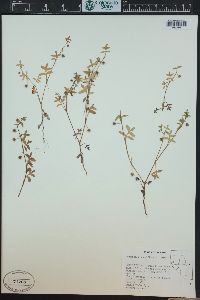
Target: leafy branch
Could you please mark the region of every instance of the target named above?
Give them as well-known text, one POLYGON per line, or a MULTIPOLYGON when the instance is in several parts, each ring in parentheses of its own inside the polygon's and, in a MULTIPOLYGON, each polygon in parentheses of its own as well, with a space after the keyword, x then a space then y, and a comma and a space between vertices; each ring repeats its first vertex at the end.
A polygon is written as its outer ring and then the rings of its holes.
POLYGON ((13 140, 15 143, 18 139, 21 145, 21 152, 18 157, 18 159, 22 160, 23 159, 24 160, 25 168, 25 172, 23 180, 18 195, 19 198, 20 196, 22 191, 25 183, 26 181, 31 182, 31 178, 36 176, 35 175, 34 164, 36 160, 33 156, 32 152, 30 148, 30 144, 33 142, 30 139, 30 134, 26 131, 28 130, 23 130, 24 124, 27 118, 26 117, 16 118, 16 122, 14 125, 13 133, 14 135, 13 140))
POLYGON ((160 110, 162 111, 166 109, 167 110, 171 110, 172 108, 172 104, 167 102, 166 99, 168 90, 171 85, 177 78, 181 78, 181 75, 177 72, 179 72, 179 69, 183 66, 177 66, 173 68, 173 71, 171 71, 166 74, 166 78, 163 80, 162 84, 164 92, 164 93, 161 105, 158 109, 157 106, 154 110, 154 113, 156 113, 160 110))
POLYGON ((179 131, 183 128, 189 126, 188 119, 190 116, 188 109, 182 115, 178 121, 176 129, 174 131, 168 126, 170 125, 165 125, 161 124, 158 131, 161 133, 160 140, 160 144, 154 160, 149 172, 145 179, 142 176, 136 167, 133 157, 130 154, 129 147, 129 143, 135 139, 135 128, 123 123, 128 115, 124 114, 120 111, 119 115, 117 115, 112 125, 120 126, 119 134, 122 136, 125 147, 126 153, 130 166, 132 170, 130 174, 140 184, 140 190, 142 194, 143 204, 145 215, 147 215, 146 202, 146 194, 148 186, 154 181, 159 179, 161 174, 162 170, 158 168, 158 163, 160 159, 163 155, 169 146, 170 145, 176 142, 176 138, 179 131))
POLYGON ((27 89, 30 83, 31 89, 33 95, 36 95, 40 107, 41 113, 41 120, 39 124, 38 125, 38 129, 41 129, 42 131, 43 142, 45 143, 46 142, 45 135, 44 120, 50 120, 49 114, 48 114, 44 108, 44 100, 49 81, 50 78, 53 73, 54 68, 57 62, 61 57, 65 57, 64 52, 65 47, 69 47, 71 40, 70 36, 69 36, 65 38, 65 42, 64 46, 59 50, 61 51, 55 51, 51 56, 51 61, 41 66, 41 70, 38 75, 32 78, 29 76, 28 72, 24 70, 24 66, 21 60, 18 61, 20 62, 16 65, 19 69, 18 73, 20 77, 24 82, 25 80, 25 86, 27 89))
POLYGON ((93 93, 92 89, 95 85, 95 82, 99 75, 99 70, 100 66, 105 64, 106 55, 110 52, 110 48, 107 43, 102 49, 101 53, 103 57, 98 57, 94 60, 90 59, 90 64, 86 68, 81 75, 76 72, 71 80, 71 85, 68 87, 64 87, 64 92, 62 96, 58 93, 55 94, 55 102, 57 106, 62 108, 65 112, 73 133, 74 138, 78 145, 79 151, 78 155, 76 156, 80 161, 84 171, 87 176, 87 171, 85 166, 85 162, 84 151, 86 150, 90 150, 90 145, 85 143, 86 134, 92 131, 88 126, 88 122, 90 115, 96 115, 97 109, 93 103, 91 103, 91 96, 93 93), (70 99, 76 94, 84 95, 82 100, 83 106, 83 124, 81 128, 76 128, 72 120, 70 112, 70 99))

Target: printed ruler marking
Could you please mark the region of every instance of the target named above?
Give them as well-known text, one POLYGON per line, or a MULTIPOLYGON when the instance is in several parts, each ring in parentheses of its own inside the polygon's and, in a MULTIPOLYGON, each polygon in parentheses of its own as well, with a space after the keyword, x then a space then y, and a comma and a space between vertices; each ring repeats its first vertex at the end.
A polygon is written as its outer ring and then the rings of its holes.
POLYGON ((82 5, 80 0, 76 1, 57 1, 55 0, 50 2, 47 0, 47 1, 27 0, 11 0, 10 3, 10 11, 13 13, 34 13, 43 14, 47 13, 47 14, 51 13, 52 14, 57 13, 61 13, 61 14, 69 12, 76 12, 80 13, 82 5))
MULTIPOLYGON (((82 13, 82 1, 80 0, 66 1, 68 0, 56 0, 52 1, 46 0, 36 1, 38 0, 10 0, 10 13, 27 13, 56 14, 75 13, 75 12, 82 13)), ((174 0, 173 2, 168 0, 162 2, 157 4, 158 0, 153 3, 151 3, 155 1, 148 0, 144 0, 142 3, 138 3, 138 0, 121 0, 122 5, 121 12, 127 14, 127 13, 144 14, 150 14, 159 13, 164 14, 183 13, 188 14, 192 13, 192 1, 190 0, 186 1, 182 0, 174 0)))
POLYGON ((192 3, 190 2, 184 2, 174 1, 174 3, 169 3, 169 1, 165 3, 149 3, 148 1, 143 3, 137 3, 136 1, 128 0, 124 0, 122 3, 122 12, 126 13, 130 12, 141 13, 181 13, 191 13, 192 7, 192 3))

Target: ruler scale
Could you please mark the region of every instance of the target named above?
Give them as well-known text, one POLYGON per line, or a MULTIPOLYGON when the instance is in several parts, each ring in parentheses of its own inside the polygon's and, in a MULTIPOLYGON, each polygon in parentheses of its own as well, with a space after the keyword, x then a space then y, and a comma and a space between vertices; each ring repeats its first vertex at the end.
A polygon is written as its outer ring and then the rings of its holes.
POLYGON ((122 12, 125 13, 137 12, 138 13, 160 13, 164 14, 181 13, 188 13, 188 14, 192 13, 192 2, 190 1, 184 1, 186 2, 180 1, 159 1, 159 3, 155 1, 156 2, 150 1, 144 1, 140 3, 136 3, 138 1, 126 0, 122 2, 122 12))
POLYGON ((80 0, 76 1, 77 0, 71 1, 63 1, 65 0, 57 1, 52 1, 44 0, 46 1, 28 0, 11 0, 10 3, 10 10, 13 14, 18 13, 23 13, 44 14, 54 14, 59 13, 57 14, 62 14, 70 12, 81 12, 81 2, 80 0))
MULTIPOLYGON (((1 0, 0 13, 11 14, 71 14, 75 13, 80 14, 101 14, 101 11, 98 12, 86 11, 82 9, 82 0, 9 0, 1 0)), ((121 4, 121 11, 115 14, 135 14, 139 15, 156 14, 195 14, 193 0, 140 0, 115 0, 115 3, 119 1, 121 4)), ((91 2, 97 3, 98 2, 102 2, 102 0, 92 0, 91 2)), ((108 15, 110 12, 111 14, 115 11, 107 11, 108 15)), ((114 0, 104 1, 107 2, 113 2, 114 0)))

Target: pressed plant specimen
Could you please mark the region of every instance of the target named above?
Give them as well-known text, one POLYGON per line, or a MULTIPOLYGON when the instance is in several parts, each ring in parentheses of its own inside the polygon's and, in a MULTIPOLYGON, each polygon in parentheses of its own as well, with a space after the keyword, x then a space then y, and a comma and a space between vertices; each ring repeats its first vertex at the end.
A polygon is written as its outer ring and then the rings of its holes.
POLYGON ((94 60, 90 59, 90 63, 83 72, 83 74, 79 74, 76 72, 71 80, 71 85, 68 87, 64 87, 64 93, 61 95, 58 93, 55 94, 55 102, 57 106, 62 108, 66 114, 66 116, 71 127, 74 138, 77 143, 79 151, 76 157, 80 160, 83 170, 87 176, 87 171, 85 166, 84 155, 84 151, 90 150, 90 145, 85 142, 86 134, 92 130, 88 126, 89 116, 96 114, 97 110, 94 103, 91 103, 91 96, 94 92, 92 90, 95 84, 95 82, 99 75, 99 70, 100 66, 105 64, 106 55, 110 52, 110 48, 107 43, 102 49, 101 53, 102 57, 98 57, 94 60), (73 98, 75 94, 82 94, 83 96, 82 102, 83 108, 83 124, 81 128, 76 128, 71 116, 70 110, 71 102, 71 98, 73 98))
MULTIPOLYGON (((188 119, 190 115, 188 110, 186 110, 179 119, 175 130, 173 130, 167 125, 162 124, 158 126, 158 130, 160 133, 160 144, 149 172, 144 179, 136 167, 134 161, 134 159, 131 155, 129 149, 129 141, 133 141, 135 138, 135 127, 132 127, 124 123, 128 115, 124 114, 120 111, 120 112, 116 117, 112 125, 116 125, 120 127, 119 134, 123 139, 125 150, 131 169, 130 175, 140 184, 140 190, 142 194, 143 205, 145 214, 147 215, 146 202, 145 202, 147 191, 148 186, 154 181, 159 179, 160 173, 164 170, 161 170, 158 166, 159 161, 170 145, 176 142, 176 138, 181 129, 185 127, 185 126, 189 126, 188 119)), ((164 91, 164 94, 160 108, 156 108, 153 113, 156 113, 165 109, 170 111, 172 108, 172 104, 169 104, 166 100, 166 96, 170 85, 176 78, 180 78, 182 76, 177 72, 182 66, 178 66, 173 68, 173 72, 166 74, 166 78, 162 83, 164 91)))
POLYGON ((56 64, 59 59, 65 57, 64 51, 65 47, 69 47, 71 41, 71 37, 69 36, 65 38, 65 43, 62 48, 58 51, 55 51, 51 56, 51 61, 41 66, 41 70, 37 76, 33 77, 29 76, 28 72, 24 70, 24 66, 21 60, 19 60, 19 62, 16 66, 19 68, 18 73, 20 77, 24 82, 25 80, 25 87, 28 88, 30 84, 32 95, 36 96, 37 100, 39 104, 41 115, 41 120, 38 125, 38 129, 41 129, 42 131, 43 142, 45 143, 46 142, 45 135, 45 130, 44 123, 45 119, 50 121, 50 117, 48 113, 44 108, 44 101, 50 78, 53 73, 53 70, 56 64))
POLYGON ((14 125, 13 132, 14 136, 13 138, 13 142, 19 141, 21 145, 21 152, 18 157, 18 159, 23 160, 25 165, 25 169, 24 176, 18 195, 18 197, 20 196, 22 191, 25 184, 25 182, 31 182, 32 177, 36 177, 35 176, 34 164, 36 160, 33 156, 30 146, 32 142, 30 139, 30 134, 24 129, 25 125, 26 117, 18 117, 15 124, 14 125))
POLYGON ((172 104, 168 103, 166 100, 167 93, 169 88, 174 81, 178 78, 181 78, 181 75, 179 73, 179 68, 180 70, 181 66, 176 66, 178 67, 174 67, 172 71, 170 71, 166 74, 166 78, 163 80, 162 84, 164 92, 164 93, 161 105, 158 109, 157 106, 154 111, 154 113, 156 113, 160 110, 162 111, 166 109, 167 110, 171 110, 172 108, 172 104))

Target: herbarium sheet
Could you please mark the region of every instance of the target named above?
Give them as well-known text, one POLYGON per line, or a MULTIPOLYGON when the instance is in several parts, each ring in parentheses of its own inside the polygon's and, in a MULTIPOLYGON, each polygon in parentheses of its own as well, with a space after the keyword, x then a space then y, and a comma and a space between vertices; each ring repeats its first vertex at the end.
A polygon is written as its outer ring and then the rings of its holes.
POLYGON ((3 16, 2 61, 3 72, 2 149, 3 156, 2 179, 2 293, 115 294, 157 296, 195 296, 195 258, 194 254, 195 236, 195 117, 196 95, 196 54, 197 16, 76 16, 3 16))

